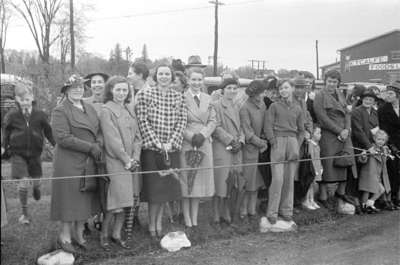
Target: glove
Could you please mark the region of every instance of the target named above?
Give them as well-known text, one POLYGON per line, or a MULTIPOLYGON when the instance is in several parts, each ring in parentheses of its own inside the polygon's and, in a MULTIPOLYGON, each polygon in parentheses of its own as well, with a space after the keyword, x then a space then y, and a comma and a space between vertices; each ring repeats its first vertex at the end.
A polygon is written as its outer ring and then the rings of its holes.
POLYGON ((194 134, 194 136, 192 138, 192 146, 195 147, 200 148, 203 144, 205 140, 205 137, 200 133, 196 133, 198 134, 194 134))
POLYGON ((240 145, 242 145, 241 142, 237 141, 238 140, 234 140, 229 144, 233 147, 232 148, 231 152, 234 153, 238 153, 240 150, 242 146, 240 145))
POLYGON ((94 143, 91 148, 90 151, 89 150, 91 156, 97 161, 101 160, 102 153, 102 149, 100 147, 98 143, 94 143))

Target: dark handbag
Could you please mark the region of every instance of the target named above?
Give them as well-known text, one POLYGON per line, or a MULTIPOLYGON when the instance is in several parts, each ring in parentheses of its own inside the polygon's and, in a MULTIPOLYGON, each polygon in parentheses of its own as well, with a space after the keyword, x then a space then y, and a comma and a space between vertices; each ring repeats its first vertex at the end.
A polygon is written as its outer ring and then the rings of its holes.
POLYGON ((305 141, 304 141, 302 145, 303 152, 301 158, 303 160, 307 160, 299 162, 299 172, 298 170, 299 185, 298 190, 299 188, 299 194, 302 199, 307 193, 310 186, 313 182, 316 176, 315 171, 313 164, 311 160, 311 155, 309 151, 309 143, 305 141))
POLYGON ((345 156, 343 157, 338 157, 334 158, 333 162, 333 166, 335 167, 342 168, 347 168, 353 166, 355 162, 354 159, 353 154, 349 151, 345 149, 345 143, 343 143, 343 147, 342 150, 336 153, 335 156, 345 156))
MULTIPOLYGON (((96 192, 98 189, 98 177, 82 177, 84 178, 80 178, 80 184, 79 188, 81 192, 96 192)), ((88 157, 86 160, 86 166, 84 170, 83 175, 86 175, 86 172, 91 163, 93 163, 93 162, 92 158, 88 157)), ((97 173, 96 166, 95 164, 95 168, 94 173, 95 175, 97 173)))

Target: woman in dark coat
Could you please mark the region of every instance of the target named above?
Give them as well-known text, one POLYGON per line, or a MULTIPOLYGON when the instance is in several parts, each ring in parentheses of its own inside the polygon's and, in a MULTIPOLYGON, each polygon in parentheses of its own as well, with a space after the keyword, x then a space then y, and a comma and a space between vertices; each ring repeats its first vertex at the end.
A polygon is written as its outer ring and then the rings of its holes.
POLYGON ((392 151, 392 153, 396 155, 396 160, 388 160, 387 165, 391 188, 392 190, 393 200, 396 206, 400 207, 400 157, 400 116, 399 112, 400 88, 400 81, 398 80, 388 85, 386 93, 386 103, 378 109, 378 116, 380 127, 383 130, 389 135, 389 140, 388 144, 392 151))
MULTIPOLYGON (((321 158, 333 156, 337 155, 340 151, 344 150, 352 155, 352 142, 350 136, 350 114, 346 107, 345 97, 342 92, 338 89, 341 79, 340 73, 334 69, 325 73, 325 87, 316 96, 314 102, 314 109, 319 124, 321 128, 322 136, 320 142, 321 154, 321 158)), ((345 193, 347 176, 348 172, 348 168, 342 167, 338 167, 334 165, 334 159, 323 159, 322 164, 324 169, 322 177, 322 181, 320 187, 320 201, 325 207, 327 204, 327 183, 339 183, 335 196, 346 201, 345 193)))
MULTIPOLYGON (((91 175, 95 173, 95 160, 100 159, 102 151, 98 141, 99 129, 99 120, 95 109, 90 105, 82 101, 84 91, 83 82, 84 80, 78 76, 72 75, 64 87, 60 91, 66 95, 66 99, 59 105, 54 110, 52 114, 52 127, 53 133, 56 143, 53 165, 54 171, 53 178, 69 176, 91 175)), ((88 188, 95 180, 94 178, 78 179, 53 180, 52 185, 51 210, 51 221, 62 221, 62 227, 57 241, 59 246, 67 252, 74 252, 75 250, 70 241, 73 240, 82 248, 86 248, 83 236, 84 222, 89 218, 99 211, 99 205, 97 193, 92 191, 83 191, 84 187, 88 188)))
MULTIPOLYGON (((360 97, 360 101, 361 105, 352 110, 351 117, 352 136, 353 146, 356 148, 371 151, 373 150, 373 135, 379 128, 377 112, 374 107, 377 98, 374 92, 371 89, 365 90, 365 88, 363 93, 360 97)), ((359 194, 358 189, 359 183, 358 179, 353 178, 347 182, 347 193, 353 196, 358 201, 359 194)), ((357 163, 357 173, 360 177, 360 171, 362 164, 357 163)), ((369 198, 365 198, 368 194, 368 192, 363 195, 362 201, 364 202, 369 198)), ((357 203, 357 213, 360 213, 359 203, 357 203)), ((361 153, 361 150, 356 150, 355 153, 361 153)))

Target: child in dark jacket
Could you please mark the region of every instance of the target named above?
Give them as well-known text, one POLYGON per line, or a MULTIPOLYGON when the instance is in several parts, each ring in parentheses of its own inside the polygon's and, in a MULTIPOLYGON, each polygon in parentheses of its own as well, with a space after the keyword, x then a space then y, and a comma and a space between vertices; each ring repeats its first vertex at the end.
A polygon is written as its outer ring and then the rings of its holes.
POLYGON ((33 196, 35 200, 39 200, 41 196, 39 179, 42 175, 41 159, 40 157, 42 152, 44 135, 53 146, 56 144, 53 138, 51 129, 46 115, 44 112, 33 107, 32 103, 34 99, 30 87, 20 81, 15 88, 15 97, 17 108, 9 111, 4 118, 3 129, 3 146, 5 153, 11 156, 11 177, 24 180, 19 183, 18 187, 19 197, 22 209, 22 214, 18 221, 22 224, 30 224, 27 205, 27 197, 28 185, 33 178, 33 196))

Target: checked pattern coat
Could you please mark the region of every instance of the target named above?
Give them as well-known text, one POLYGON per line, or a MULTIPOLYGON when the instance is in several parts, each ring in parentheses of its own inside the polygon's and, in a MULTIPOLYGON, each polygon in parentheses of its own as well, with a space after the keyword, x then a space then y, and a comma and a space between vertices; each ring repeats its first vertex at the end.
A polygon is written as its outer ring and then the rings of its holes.
POLYGON ((142 148, 152 150, 159 151, 156 147, 156 143, 171 143, 174 150, 180 150, 182 145, 183 137, 183 133, 187 124, 187 108, 182 94, 170 88, 167 90, 166 94, 161 92, 157 87, 151 87, 151 88, 144 90, 143 93, 138 93, 136 108, 136 112, 143 141, 142 148))

